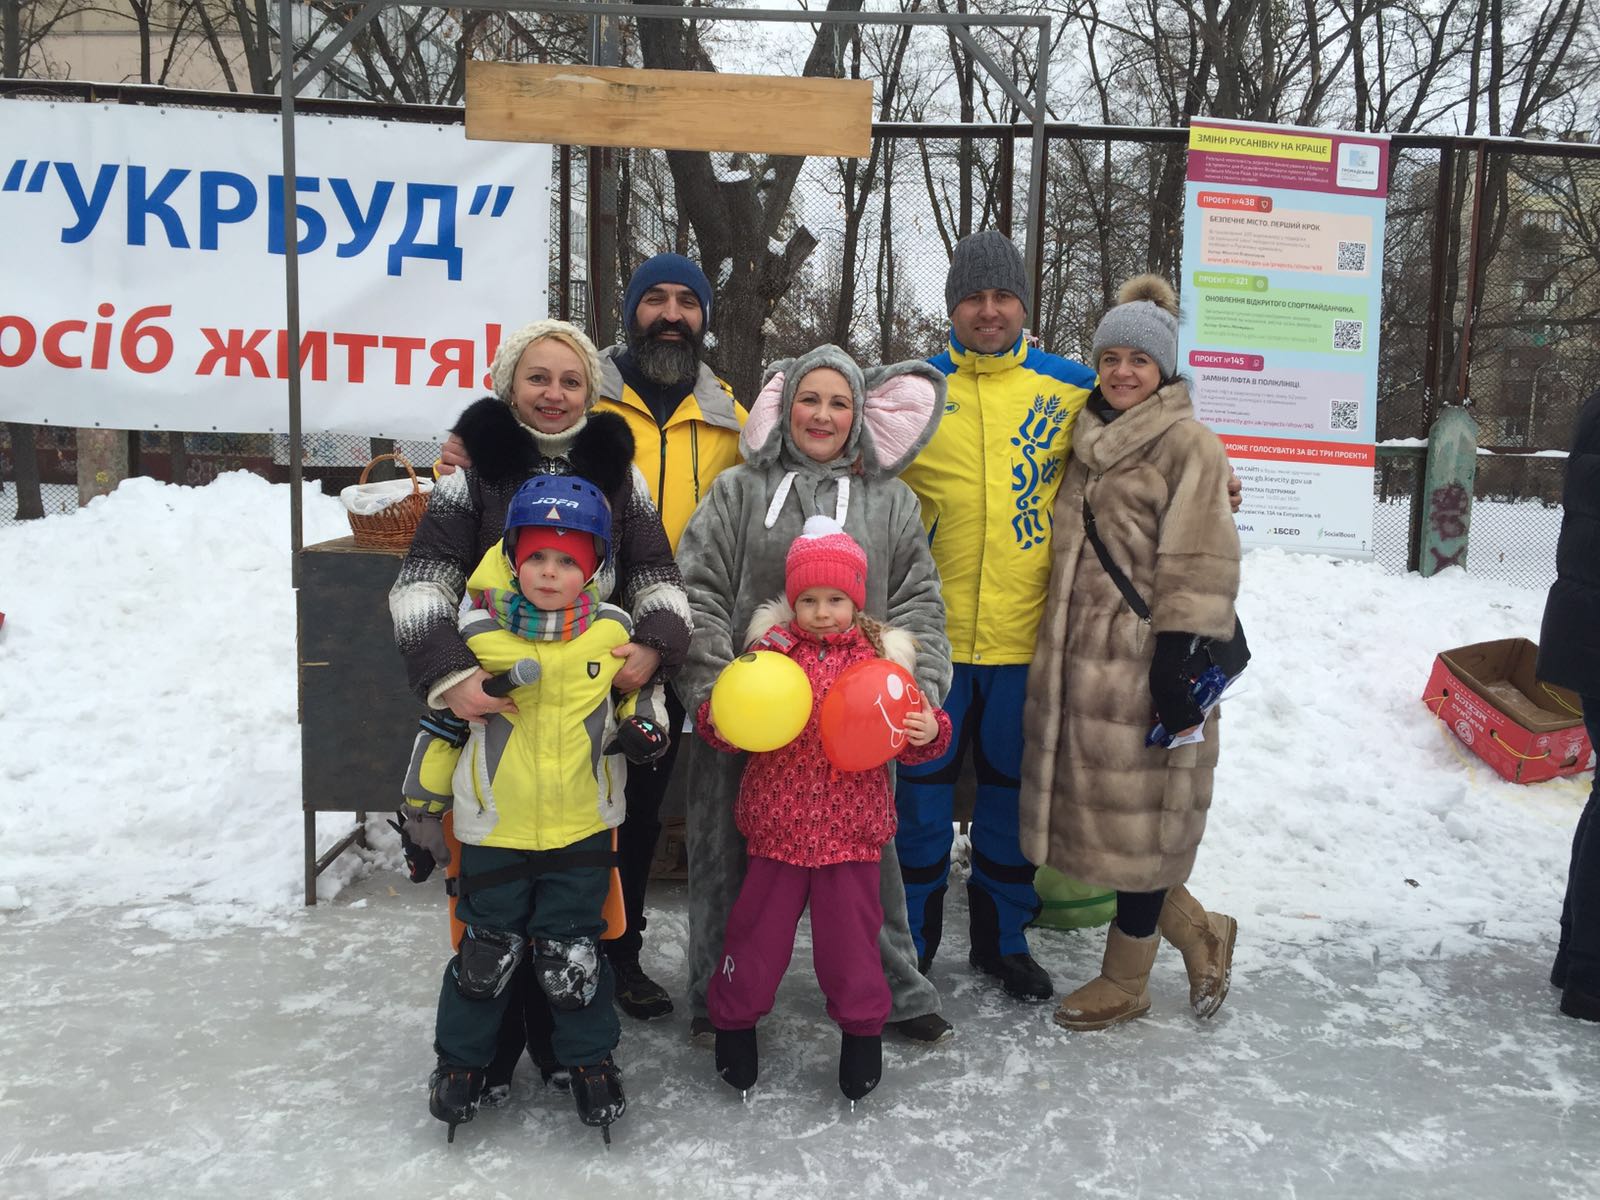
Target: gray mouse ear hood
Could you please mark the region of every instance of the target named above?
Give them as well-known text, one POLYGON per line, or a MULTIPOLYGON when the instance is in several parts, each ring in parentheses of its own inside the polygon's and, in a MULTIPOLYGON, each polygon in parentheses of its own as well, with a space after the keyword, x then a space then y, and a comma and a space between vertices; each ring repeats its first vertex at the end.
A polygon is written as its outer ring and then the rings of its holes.
POLYGON ((854 403, 851 429, 838 458, 846 462, 854 461, 861 437, 865 383, 861 369, 845 351, 833 345, 821 345, 795 358, 775 361, 767 366, 762 390, 752 406, 741 436, 741 449, 747 462, 763 467, 783 460, 791 465, 803 466, 811 461, 795 443, 790 430, 790 417, 800 381, 815 368, 829 368, 841 373, 850 388, 854 403))
POLYGON ((946 385, 944 375, 925 361, 915 360, 862 371, 842 349, 826 344, 793 359, 776 361, 768 366, 763 388, 751 408, 741 435, 741 448, 747 463, 764 467, 781 461, 800 467, 810 462, 792 439, 789 420, 798 383, 812 369, 827 367, 838 371, 849 382, 855 402, 852 426, 847 441, 835 463, 861 463, 862 475, 871 478, 897 475, 930 440, 943 413, 946 385))

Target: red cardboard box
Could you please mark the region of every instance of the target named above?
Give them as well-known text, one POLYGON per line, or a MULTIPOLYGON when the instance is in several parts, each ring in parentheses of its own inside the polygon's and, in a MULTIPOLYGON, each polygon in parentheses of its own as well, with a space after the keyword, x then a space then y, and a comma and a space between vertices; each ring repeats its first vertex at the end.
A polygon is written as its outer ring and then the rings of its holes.
POLYGON ((1475 644, 1441 652, 1436 659, 1422 700, 1468 747, 1506 779, 1525 784, 1579 773, 1589 768, 1595 755, 1582 720, 1580 698, 1570 690, 1538 681, 1533 675, 1538 646, 1525 638, 1512 638, 1475 644))

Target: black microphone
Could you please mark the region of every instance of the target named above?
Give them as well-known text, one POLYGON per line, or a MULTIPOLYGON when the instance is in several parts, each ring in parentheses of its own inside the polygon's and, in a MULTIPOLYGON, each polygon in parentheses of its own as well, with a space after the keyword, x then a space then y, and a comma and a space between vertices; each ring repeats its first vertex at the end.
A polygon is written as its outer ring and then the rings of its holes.
POLYGON ((523 658, 506 671, 495 675, 484 682, 483 691, 492 697, 503 698, 509 695, 513 689, 531 684, 537 681, 540 675, 540 666, 537 660, 530 658, 523 658))

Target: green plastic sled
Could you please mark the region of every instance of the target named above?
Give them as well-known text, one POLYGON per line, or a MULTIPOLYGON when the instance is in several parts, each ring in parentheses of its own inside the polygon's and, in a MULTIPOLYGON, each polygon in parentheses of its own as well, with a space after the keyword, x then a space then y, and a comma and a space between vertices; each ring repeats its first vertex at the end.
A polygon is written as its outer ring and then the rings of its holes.
POLYGON ((1104 925, 1111 921, 1116 912, 1116 895, 1113 891, 1079 882, 1047 866, 1037 868, 1034 884, 1042 904, 1041 911, 1032 924, 1036 926, 1066 930, 1089 928, 1104 925))

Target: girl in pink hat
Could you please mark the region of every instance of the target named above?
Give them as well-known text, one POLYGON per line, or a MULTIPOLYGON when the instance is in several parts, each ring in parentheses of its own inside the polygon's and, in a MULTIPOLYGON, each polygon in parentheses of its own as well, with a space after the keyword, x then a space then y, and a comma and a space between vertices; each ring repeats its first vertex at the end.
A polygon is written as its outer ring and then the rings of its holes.
MULTIPOLYGON (((846 772, 830 764, 818 728, 821 706, 834 682, 852 665, 883 657, 911 672, 917 652, 914 636, 865 615, 867 555, 835 519, 812 515, 787 551, 784 595, 758 607, 747 631, 746 644, 785 655, 802 667, 812 687, 812 710, 800 735, 780 749, 748 756, 733 815, 748 848, 748 869, 728 920, 720 968, 709 983, 706 1007, 716 1031, 716 1069, 729 1084, 745 1092, 757 1078, 756 1023, 768 1013, 792 954, 798 921, 809 901, 812 917, 814 966, 827 999, 827 1014, 842 1028, 839 1085, 852 1104, 877 1086, 882 1069, 881 1034, 892 1005, 878 945, 883 916, 878 865, 896 824, 888 767, 846 772)), ((896 761, 917 764, 938 757, 948 747, 951 725, 944 712, 930 704, 904 716, 905 743, 896 761)), ((715 731, 709 700, 700 706, 696 724, 701 737, 718 751, 738 752, 715 731)))

